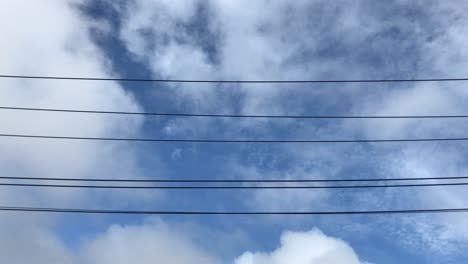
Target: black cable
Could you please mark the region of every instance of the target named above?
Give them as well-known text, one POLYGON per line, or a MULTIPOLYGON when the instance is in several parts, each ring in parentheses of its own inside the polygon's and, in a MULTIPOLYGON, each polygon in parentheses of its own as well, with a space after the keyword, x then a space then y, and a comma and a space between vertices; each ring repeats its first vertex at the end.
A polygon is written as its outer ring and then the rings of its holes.
POLYGON ((145 79, 135 78, 112 78, 90 77, 80 77, 58 76, 40 76, 18 75, 0 75, 0 78, 30 79, 62 80, 85 81, 109 81, 132 82, 152 82, 175 83, 249 83, 253 84, 268 83, 381 83, 404 82, 437 82, 468 81, 468 78, 432 78, 410 79, 365 79, 343 80, 198 80, 176 79, 153 79, 149 78, 145 79))
POLYGON ((420 187, 452 186, 467 186, 468 182, 464 183, 441 183, 419 184, 403 184, 381 185, 344 185, 322 186, 130 186, 108 185, 73 185, 51 184, 42 184, 20 183, 0 183, 0 186, 33 187, 63 188, 70 188, 115 189, 193 189, 219 189, 223 190, 230 189, 352 189, 383 188, 420 187))
POLYGON ((145 112, 108 111, 88 110, 65 109, 45 108, 15 107, 0 106, 0 110, 13 110, 30 111, 53 112, 78 113, 95 114, 106 114, 129 115, 161 116, 188 117, 203 117, 226 118, 264 118, 287 119, 425 119, 448 118, 468 118, 468 115, 389 115, 383 116, 361 115, 348 116, 344 115, 246 115, 224 114, 202 114, 180 113, 145 112))
POLYGON ((302 211, 298 212, 278 211, 265 211, 261 212, 257 211, 183 211, 147 211, 125 210, 114 210, 92 209, 80 209, 58 208, 47 208, 25 207, 18 207, 0 206, 0 211, 38 212, 59 213, 70 213, 93 214, 116 214, 161 215, 358 215, 381 214, 418 214, 441 213, 468 213, 468 208, 436 209, 416 209, 394 210, 383 210, 361 211, 302 211))
POLYGON ((153 183, 303 183, 326 182, 365 182, 388 181, 410 181, 433 180, 451 180, 468 179, 468 176, 440 177, 421 177, 383 178, 369 178, 337 179, 122 179, 86 178, 69 178, 47 177, 24 177, 4 176, 0 176, 0 179, 19 180, 28 180, 51 181, 67 181, 90 182, 130 182, 153 183))
POLYGON ((175 143, 173 142, 182 143, 378 143, 401 142, 425 142, 448 141, 468 141, 468 138, 430 138, 408 139, 369 139, 347 140, 233 140, 211 139, 169 139, 147 138, 121 138, 99 137, 86 137, 64 136, 52 136, 36 135, 14 134, 0 134, 0 137, 30 138, 52 139, 73 140, 84 140, 107 141, 118 141, 141 142, 158 142, 175 143))

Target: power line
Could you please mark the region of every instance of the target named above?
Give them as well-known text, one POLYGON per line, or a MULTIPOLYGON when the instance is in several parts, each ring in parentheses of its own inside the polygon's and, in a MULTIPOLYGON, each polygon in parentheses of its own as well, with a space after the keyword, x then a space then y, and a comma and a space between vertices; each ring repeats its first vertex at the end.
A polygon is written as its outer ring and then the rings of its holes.
POLYGON ((124 138, 102 137, 87 137, 65 136, 53 136, 37 135, 15 134, 0 134, 0 137, 29 138, 71 140, 82 140, 105 141, 117 141, 140 142, 154 142, 177 143, 379 143, 402 142, 427 142, 450 141, 468 141, 468 138, 430 138, 408 139, 368 139, 346 140, 234 140, 212 139, 171 139, 149 138, 124 138))
POLYGON ((301 211, 297 212, 279 211, 219 211, 155 211, 117 210, 89 209, 50 208, 24 207, 18 207, 0 206, 0 211, 38 212, 51 213, 69 213, 92 214, 122 214, 145 215, 359 215, 382 214, 421 214, 444 213, 468 213, 468 208, 436 209, 416 209, 394 210, 383 210, 361 211, 301 211))
POLYGON ((150 82, 173 83, 248 83, 252 84, 271 83, 382 83, 405 82, 443 82, 464 81, 468 81, 468 78, 431 78, 409 79, 360 79, 338 80, 199 80, 177 79, 164 79, 142 78, 115 78, 93 77, 82 77, 60 76, 42 76, 20 75, 0 75, 0 78, 28 79, 59 80, 82 81, 109 81, 132 82, 150 82))
POLYGON ((367 115, 247 115, 225 114, 204 114, 182 113, 148 112, 139 112, 117 111, 82 110, 72 109, 39 108, 21 107, 14 107, 0 106, 0 110, 11 110, 30 111, 53 112, 78 113, 93 114, 106 114, 129 115, 159 116, 182 117, 203 117, 226 118, 248 118, 293 119, 425 119, 448 118, 468 118, 468 115, 383 115, 379 116, 367 115))
POLYGON ((91 178, 69 178, 47 177, 26 177, 4 176, 0 176, 0 179, 15 180, 28 180, 51 181, 67 181, 90 182, 129 182, 152 183, 306 183, 329 182, 366 182, 389 181, 405 181, 440 180, 453 180, 468 179, 468 176, 438 177, 412 177, 390 178, 364 178, 342 179, 125 179, 121 178, 117 179, 91 178))
POLYGON ((0 186, 21 187, 35 187, 58 188, 76 188, 99 189, 188 189, 192 190, 199 189, 211 189, 215 190, 238 189, 358 189, 381 188, 392 188, 415 187, 457 186, 467 186, 468 182, 463 183, 446 183, 414 184, 402 184, 380 185, 344 185, 322 186, 130 186, 108 185, 73 185, 51 184, 14 183, 0 183, 0 186))

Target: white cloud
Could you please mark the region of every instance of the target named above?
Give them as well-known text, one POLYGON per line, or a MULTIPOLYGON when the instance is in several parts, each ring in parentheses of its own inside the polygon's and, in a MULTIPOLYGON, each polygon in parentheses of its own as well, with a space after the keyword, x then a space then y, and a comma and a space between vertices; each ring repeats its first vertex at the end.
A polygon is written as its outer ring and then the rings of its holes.
MULTIPOLYGON (((264 190, 250 191, 244 193, 240 198, 242 203, 253 210, 280 211, 286 211, 293 207, 296 211, 319 210, 324 209, 324 205, 328 205, 327 200, 330 197, 326 191, 319 190, 315 190, 312 192, 309 190, 289 190, 285 189, 281 190, 269 189, 264 190)), ((251 180, 256 179, 291 179, 320 177, 317 172, 313 173, 305 171, 303 167, 299 167, 295 170, 284 172, 276 172, 270 169, 264 169, 262 170, 255 166, 245 166, 241 163, 233 163, 229 168, 230 173, 233 174, 233 178, 242 178, 251 180)), ((290 184, 294 186, 298 184, 290 184)))
MULTIPOLYGON (((0 1, 0 33, 5 41, 0 42, 0 70, 2 74, 112 77, 106 60, 90 38, 88 31, 93 22, 87 23, 88 18, 81 17, 77 5, 87 1, 65 1, 61 0, 39 1, 18 0, 14 1, 0 1)), ((123 177, 142 177, 137 165, 138 152, 130 145, 122 144, 75 141, 25 140, 10 138, 0 138, 0 164, 2 176, 102 178, 123 177)), ((131 94, 114 82, 86 82, 1 79, 0 84, 0 105, 5 106, 140 111, 140 107, 131 94)), ((51 215, 1 212, 0 225, 0 262, 16 264, 33 263, 55 263, 74 264, 77 258, 57 233, 61 218, 51 215)), ((40 135, 111 136, 135 136, 139 134, 143 119, 136 117, 121 117, 101 115, 82 115, 55 113, 5 111, 0 112, 1 133, 36 134, 40 135)), ((153 201, 159 195, 133 192, 91 191, 72 189, 45 189, 1 188, 0 192, 1 206, 75 207, 106 207, 117 205, 124 207, 136 202, 145 208, 147 201, 153 201)))
MULTIPOLYGON (((223 29, 229 41, 221 52, 223 64, 221 73, 209 60, 205 50, 195 46, 174 41, 148 55, 149 47, 141 33, 147 26, 160 35, 178 32, 178 38, 190 40, 190 36, 178 30, 178 23, 188 21, 196 11, 196 2, 175 5, 165 0, 154 5, 138 2, 134 14, 127 20, 122 37, 127 43, 130 50, 150 63, 154 72, 167 77, 182 76, 188 78, 239 77, 244 78, 271 77, 285 70, 281 65, 290 57, 290 53, 270 57, 272 52, 288 47, 281 41, 275 41, 276 36, 258 30, 268 17, 282 15, 281 9, 284 4, 276 5, 257 20, 256 16, 262 13, 258 8, 251 8, 252 15, 244 15, 240 5, 234 4, 230 17, 243 15, 240 31, 230 26, 223 29), (252 58, 245 69, 239 65, 247 57, 252 58), (166 16, 159 16, 162 7, 166 16), (247 36, 251 43, 242 42, 247 36)), ((1 220, 0 261, 11 263, 96 263, 129 263, 137 259, 141 263, 220 263, 215 253, 203 249, 187 233, 176 231, 177 227, 157 220, 134 226, 111 226, 106 233, 85 240, 79 253, 69 249, 55 232, 54 217, 42 217, 34 215, 25 219, 23 215, 11 214, 12 218, 1 220)), ((84 3, 80 1, 67 2, 55 0, 38 3, 24 0, 0 4, 0 34, 10 41, 0 42, 0 72, 38 75, 111 76, 107 61, 91 41, 87 31, 90 26, 71 4, 84 3)), ((4 172, 20 176, 101 177, 137 176, 136 151, 127 145, 91 142, 59 142, 1 139, 0 164, 4 172)), ((140 111, 140 107, 132 96, 115 83, 1 80, 0 93, 0 104, 18 106, 140 111)), ((130 118, 94 115, 77 115, 4 111, 0 112, 4 133, 18 133, 93 136, 138 136, 142 120, 134 117, 130 118)), ((117 197, 116 202, 91 192, 66 190, 56 191, 6 191, 2 189, 0 195, 4 203, 14 205, 83 206, 101 206, 118 203, 120 207, 128 206, 133 201, 147 200, 133 193, 117 197)), ((282 239, 282 247, 276 252, 280 261, 285 254, 299 253, 306 249, 296 241, 305 241, 316 250, 313 254, 304 252, 306 257, 324 261, 332 261, 327 254, 337 252, 350 263, 359 263, 353 250, 344 242, 326 236, 315 230, 305 233, 285 233, 282 239)), ((270 110, 283 93, 249 92, 248 87, 244 87, 248 102, 240 108, 242 112, 270 110)), ((222 101, 208 89, 196 89, 185 93, 185 97, 200 100, 196 105, 202 109, 229 101, 229 97, 222 101)), ((297 196, 281 205, 289 206, 296 201, 297 196)), ((283 76, 299 76, 295 69, 283 76)), ((248 252, 235 261, 242 264, 248 252)), ((276 108, 280 114, 285 109, 278 104, 276 108)), ((272 199, 271 195, 266 195, 260 199, 272 199)), ((315 200, 314 194, 305 201, 315 200)))
MULTIPOLYGON (((205 25, 218 39, 217 61, 212 61, 206 47, 199 43, 198 34, 186 30, 183 26, 195 16, 200 2, 164 1, 137 1, 125 19, 120 37, 135 56, 149 65, 154 74, 169 78, 219 79, 296 79, 349 78, 356 76, 392 75, 392 66, 375 67, 360 62, 361 57, 350 57, 368 47, 365 53, 370 53, 376 48, 392 58, 395 47, 387 47, 377 40, 380 33, 393 28, 414 28, 414 39, 428 39, 417 51, 424 55, 420 75, 431 74, 449 76, 466 72, 466 41, 464 31, 468 23, 464 16, 467 5, 438 4, 427 7, 430 15, 435 17, 434 32, 426 32, 419 23, 409 24, 410 19, 382 20, 378 13, 364 6, 361 2, 351 5, 345 0, 333 4, 281 1, 273 2, 260 1, 247 3, 240 1, 211 1, 207 5, 214 16, 205 25), (327 55, 326 47, 334 44, 353 47, 337 55, 327 55)), ((0 33, 5 40, 0 43, 0 72, 41 75, 110 76, 106 60, 88 37, 88 25, 70 5, 84 1, 0 1, 0 33)), ((355 113, 399 114, 414 113, 465 112, 466 108, 466 90, 449 85, 428 86, 424 84, 393 92, 381 92, 374 96, 362 89, 335 89, 332 96, 326 96, 323 87, 301 93, 292 92, 277 86, 256 87, 245 85, 236 92, 230 89, 213 91, 210 86, 182 86, 177 93, 176 102, 196 112, 235 111, 248 114, 275 113, 282 114, 304 113, 316 105, 330 110, 346 101, 352 105, 342 109, 355 113), (231 93, 243 99, 236 109, 228 107, 231 93), (292 103, 284 98, 302 95, 292 103)), ((127 145, 90 142, 56 142, 29 140, 14 140, 1 138, 0 163, 3 172, 16 175, 76 177, 136 175, 136 151, 127 145)), ((0 104, 7 105, 138 111, 140 107, 130 94, 114 83, 0 80, 0 104)), ((132 118, 1 111, 2 132, 95 136, 129 136, 138 134, 143 120, 132 118)), ((356 136, 389 137, 419 136, 423 132, 431 135, 442 132, 450 134, 466 132, 466 125, 453 122, 448 125, 407 121, 388 123, 336 123, 318 128, 314 125, 284 126, 294 136, 347 136, 348 128, 356 136)), ((437 166, 428 165, 431 148, 416 147, 400 149, 383 148, 375 150, 376 157, 383 157, 381 174, 388 175, 424 174, 437 176, 449 170, 455 175, 466 171, 466 164, 452 162, 461 148, 434 148, 443 153, 437 166), (390 169, 383 165, 392 161, 398 165, 390 169), (387 155, 390 149, 396 155, 387 155)), ((344 151, 337 155, 319 146, 301 149, 284 147, 284 157, 293 157, 296 169, 275 177, 296 177, 305 176, 330 177, 336 175, 344 164, 364 152, 344 151)), ((466 222, 452 217, 439 217, 436 224, 411 222, 405 223, 419 232, 422 242, 433 250, 440 245, 449 248, 466 239, 466 222)), ((4 203, 23 204, 78 205, 91 200, 101 205, 104 201, 81 191, 34 192, 2 189, 0 195, 4 203)), ((297 193, 283 196, 260 192, 251 200, 253 206, 265 208, 267 204, 283 207, 308 208, 312 202, 322 199, 323 195, 297 193)), ((466 195, 463 191, 445 191, 417 194, 416 205, 428 207, 436 205, 461 205, 466 195)), ((209 135, 216 122, 178 120, 168 124, 166 131, 172 135, 209 135)), ((265 136, 274 126, 270 122, 242 121, 228 127, 226 136, 253 135, 265 136)), ((105 242, 117 243, 119 237, 133 238, 131 232, 140 233, 139 227, 116 227, 93 244, 100 248, 105 242)), ((360 205, 396 205, 401 197, 414 199, 414 196, 395 196, 393 200, 379 204, 372 199, 367 202, 358 199, 360 205)), ((52 238, 46 248, 57 248, 58 257, 67 253, 52 238)), ((258 176, 258 170, 248 171, 249 165, 239 164, 239 170, 247 168, 244 176, 258 176)), ((250 253, 253 260, 261 261, 264 255, 250 253)), ((148 197, 136 197, 134 192, 127 197, 139 201, 148 197)), ((188 251, 194 252, 188 242, 182 242, 188 251)), ((276 169, 272 165, 262 176, 276 169)), ((49 233, 44 231, 39 237, 49 237, 49 233)), ((141 234, 143 242, 153 243, 141 234)), ((399 1, 402 6, 408 5, 409 1, 399 1)), ((313 232, 307 236, 323 237, 313 232)), ((31 243, 39 243, 41 239, 32 239, 31 243)), ((397 68, 413 70, 404 65, 397 68)), ((289 247, 282 246, 281 252, 289 247)))
MULTIPOLYGON (((85 1, 64 1, 60 0, 40 1, 0 1, 0 33, 5 41, 0 42, 0 70, 1 74, 84 76, 111 76, 106 60, 90 38, 88 31, 91 25, 80 14, 76 5, 85 1)), ((50 177, 141 177, 137 164, 137 151, 127 144, 72 141, 33 140, 9 138, 0 138, 0 165, 3 176, 50 177)), ((116 83, 1 79, 0 84, 0 106, 119 110, 140 111, 140 107, 133 97, 116 83)), ((2 212, 0 242, 2 246, 1 262, 8 263, 72 263, 66 247, 54 233, 54 223, 59 220, 56 215, 18 214, 2 212)), ((0 111, 1 133, 35 134, 42 135, 108 136, 134 136, 140 133, 142 119, 112 116, 8 111, 0 111)), ((133 192, 92 191, 74 189, 1 188, 0 192, 1 206, 78 207, 86 207, 91 204, 96 207, 118 205, 125 207, 134 202, 150 201, 159 196, 145 194, 137 195, 133 192)))
MULTIPOLYGON (((237 243, 231 240, 236 237, 224 231, 213 236, 206 232, 200 235, 194 235, 195 231, 179 224, 172 224, 155 217, 146 218, 143 223, 132 225, 110 225, 105 232, 89 235, 80 239, 81 243, 77 249, 71 250, 66 247, 61 239, 49 230, 46 218, 30 219, 23 214, 16 214, 2 220, 2 224, 9 224, 0 226, 0 235, 9 239, 0 239, 0 261, 7 263, 20 264, 34 262, 38 264, 54 263, 75 264, 81 263, 90 264, 123 264, 132 263, 136 260, 143 264, 156 263, 165 263, 184 264, 193 263, 216 264, 223 263, 246 264, 261 264, 265 263, 279 264, 288 263, 295 264, 334 263, 362 264, 354 250, 343 240, 325 235, 319 229, 314 229, 304 232, 296 232, 286 231, 282 234, 279 247, 272 252, 245 252, 235 259, 227 259, 211 248, 206 247, 207 243, 198 239, 211 238, 208 244, 229 246, 237 243), (22 225, 24 229, 15 229, 22 225)), ((198 228, 191 224, 191 228, 198 228)))
MULTIPOLYGON (((209 79, 309 79, 329 77, 330 72, 341 73, 351 76, 366 70, 341 63, 345 58, 324 61, 319 55, 325 41, 323 34, 324 30, 334 32, 347 43, 354 44, 377 30, 378 24, 375 18, 366 14, 362 16, 361 3, 347 4, 343 2, 328 4, 305 1, 263 1, 249 2, 246 9, 246 1, 212 1, 201 3, 197 1, 187 1, 186 12, 161 11, 169 8, 166 1, 147 2, 135 1, 134 7, 126 14, 120 36, 135 58, 148 64, 153 73, 168 78, 209 79), (321 11, 330 14, 336 11, 340 15, 321 21, 318 15, 321 11), (210 34, 204 35, 192 27, 197 15, 199 19, 197 26, 210 34), (204 14, 197 13, 197 7, 207 10, 204 14), (216 43, 212 49, 203 41, 216 43), (209 15, 206 21, 199 17, 209 15), (215 56, 213 61, 208 58, 215 56)), ((300 114, 306 112, 311 105, 328 102, 325 100, 314 99, 316 95, 324 96, 320 89, 298 88, 304 93, 299 93, 286 85, 241 85, 234 87, 215 87, 210 84, 179 85, 171 100, 186 111, 204 113, 216 112, 230 113, 237 111, 243 114, 300 114), (233 97, 242 99, 237 107, 233 107, 233 97)), ((277 127, 286 128, 291 137, 311 137, 330 134, 330 129, 322 131, 317 127, 302 125, 296 130, 297 123, 280 120, 239 120, 177 119, 167 123, 165 132, 172 136, 201 137, 220 137, 220 133, 227 138, 258 137, 283 137, 270 133, 277 127), (212 128, 223 127, 222 132, 212 128)), ((284 191, 285 196, 279 196, 270 191, 255 192, 252 205, 272 205, 277 208, 295 204, 302 208, 309 208, 313 200, 317 205, 322 192, 284 191)), ((325 148, 312 147, 300 155, 305 164, 306 156, 328 152, 325 148)), ((316 168, 312 173, 298 171, 289 173, 291 177, 322 176, 316 168)), ((284 156, 293 155, 301 151, 292 146, 284 156)), ((263 172, 263 177, 269 177, 273 170, 263 172)), ((271 151, 284 152, 283 147, 271 151)), ((284 178, 289 176, 274 174, 278 178, 284 178)), ((252 178, 257 175, 245 175, 252 178)))
POLYGON ((36 263, 41 264, 52 263, 75 264, 74 259, 71 253, 57 236, 49 229, 51 225, 50 218, 46 217, 33 216, 24 214, 8 214, 2 213, 0 224, 0 262, 5 263, 17 264, 36 263))
POLYGON ((121 226, 115 225, 110 227, 106 233, 100 235, 87 243, 84 247, 82 253, 83 263, 96 264, 103 264, 112 263, 121 264, 132 263, 136 261, 143 264, 148 263, 172 263, 176 264, 195 263, 215 264, 220 262, 214 256, 197 246, 196 241, 192 241, 186 233, 178 232, 174 226, 170 226, 157 219, 150 219, 145 224, 136 226, 121 226))
POLYGON ((144 223, 137 225, 112 225, 104 232, 100 234, 94 234, 87 237, 76 237, 75 243, 81 241, 79 248, 71 250, 66 246, 61 238, 51 231, 50 218, 32 217, 20 213, 1 218, 0 237, 0 259, 1 263, 24 264, 33 262, 39 264, 59 263, 68 264, 76 264, 80 263, 91 264, 109 264, 113 263, 124 264, 137 262, 142 264, 159 263, 172 263, 177 264, 200 263, 212 264, 220 263, 215 254, 204 249, 192 238, 187 230, 179 231, 180 226, 168 224, 156 218, 147 218, 144 223))
MULTIPOLYGON (((177 231, 177 226, 166 224, 160 220, 153 218, 143 225, 137 226, 113 226, 105 233, 87 242, 82 252, 86 260, 85 263, 129 263, 137 259, 141 263, 154 263, 154 261, 179 264, 186 263, 220 263, 220 260, 214 257, 214 252, 209 253, 196 246, 197 242, 190 239, 187 233, 183 234, 177 231)), ((305 232, 284 232, 281 237, 281 246, 272 252, 265 253, 259 252, 254 253, 247 251, 233 261, 236 264, 284 264, 288 263, 295 264, 308 263, 306 264, 322 263, 339 264, 343 263, 352 264, 362 264, 355 252, 345 241, 325 235, 318 228, 305 232)))
POLYGON ((340 264, 344 263, 351 264, 358 264, 362 263, 352 248, 347 243, 342 240, 324 235, 319 229, 312 229, 311 231, 305 232, 284 232, 281 237, 281 246, 272 252, 263 253, 265 252, 246 252, 236 259, 235 264, 310 264, 319 264, 323 263, 336 264, 340 264))
MULTIPOLYGON (((468 55, 466 51, 468 46, 465 29, 468 25, 468 19, 463 15, 468 8, 466 4, 455 5, 437 1, 423 7, 425 14, 432 20, 430 29, 421 29, 415 37, 425 39, 418 48, 422 55, 419 69, 416 73, 418 77, 463 77, 468 67, 467 61, 468 55)), ((371 96, 362 108, 356 105, 355 109, 361 113, 393 114, 454 115, 468 112, 466 101, 467 91, 464 83, 455 82, 451 83, 431 83, 409 84, 406 89, 387 90, 379 96, 371 96)), ((466 175, 468 168, 465 158, 466 152, 464 145, 445 143, 418 145, 407 145, 391 148, 381 160, 383 173, 397 177, 437 177, 466 175)), ((467 222, 464 216, 453 214, 405 219, 396 224, 399 240, 419 250, 428 250, 439 254, 448 255, 463 251, 468 243, 468 237, 466 231, 467 222)), ((421 137, 464 137, 468 128, 466 122, 460 119, 444 120, 421 120, 413 119, 387 122, 370 121, 358 128, 362 133, 368 136, 387 138, 421 137)), ((386 206, 408 206, 408 200, 413 207, 422 208, 462 208, 467 206, 466 200, 467 194, 463 187, 447 187, 415 190, 399 191, 386 206)))
MULTIPOLYGON (((315 79, 444 77, 459 77, 466 73, 467 41, 464 31, 468 23, 465 15, 468 5, 434 1, 426 2, 401 0, 384 7, 379 3, 360 1, 336 1, 332 3, 319 1, 259 1, 246 3, 245 1, 212 1, 205 5, 211 12, 209 21, 201 25, 220 39, 210 38, 217 43, 216 52, 207 50, 199 42, 199 34, 188 31, 183 26, 194 18, 198 1, 190 1, 185 12, 165 12, 165 16, 159 17, 159 6, 168 3, 146 4, 144 10, 133 10, 126 18, 126 24, 121 33, 123 40, 139 59, 148 63, 154 73, 166 77, 205 79, 315 79), (161 41, 155 49, 148 49, 144 46, 155 41, 161 41), (146 30, 153 31, 157 34, 153 37, 137 33, 146 30), (209 61, 210 52, 216 53, 218 61, 209 61)), ((373 84, 356 86, 312 86, 295 93, 289 86, 259 85, 242 85, 234 92, 229 88, 225 94, 207 86, 181 86, 174 100, 187 111, 199 112, 236 111, 246 114, 298 114, 310 111, 325 113, 338 110, 345 114, 382 115, 415 114, 455 114, 467 112, 466 90, 461 83, 410 84, 388 86, 373 84), (230 108, 228 104, 232 94, 242 98, 238 106, 230 108)), ((241 161, 237 169, 245 177, 268 177, 333 177, 347 166, 366 166, 362 174, 370 177, 464 175, 466 171, 463 148, 455 146, 445 147, 439 145, 423 146, 383 145, 374 147, 349 147, 337 148, 294 146, 268 150, 280 158, 287 158, 296 168, 278 176, 276 166, 257 170, 241 161), (434 158, 433 151, 442 153, 434 158), (367 165, 375 170, 367 171, 367 165)), ((168 124, 167 130, 172 135, 211 136, 209 127, 222 126, 227 128, 223 134, 228 137, 268 136, 279 127, 287 128, 290 137, 315 138, 321 136, 331 138, 384 138, 464 136, 467 129, 466 122, 433 120, 338 121, 318 126, 313 122, 294 126, 288 122, 278 126, 266 121, 221 122, 177 120, 168 124)), ((438 205, 450 207, 459 206, 467 195, 462 191, 439 189, 435 192, 420 191, 416 196, 404 190, 385 192, 385 196, 369 193, 346 201, 362 208, 366 206, 395 207, 410 205, 429 208, 438 205)), ((460 240, 465 240, 463 222, 452 217, 441 217, 437 223, 424 225, 408 223, 408 228, 421 229, 420 236, 430 236, 439 232, 427 232, 431 225, 435 231, 442 226, 453 231, 424 240, 420 248, 437 248, 437 241, 456 247, 460 240)), ((266 192, 259 192, 248 202, 251 206, 273 209, 268 205, 302 208, 321 200, 322 196, 309 194, 303 199, 298 195, 276 195, 266 192)), ((268 151, 262 150, 255 154, 268 156, 268 151)), ((146 1, 135 1, 141 5, 146 1)))
MULTIPOLYGON (((77 6, 85 1, 60 1, 54 0, 45 2, 20 0, 12 2, 0 1, 0 34, 9 41, 0 42, 0 73, 5 74, 75 76, 111 76, 106 59, 90 38, 89 31, 94 22, 86 23, 87 19, 81 16, 77 6)), ((3 174, 13 176, 49 177, 141 177, 137 164, 137 152, 131 145, 99 142, 41 140, 28 139, 1 138, 0 163, 3 174)), ((87 82, 1 79, 0 83, 0 105, 6 106, 81 109, 91 109, 141 111, 140 107, 131 94, 114 82, 87 82)), ((122 137, 139 135, 143 119, 139 117, 126 117, 106 115, 90 115, 17 111, 0 111, 1 133, 69 136, 122 137)), ((74 189, 49 191, 45 189, 30 190, 18 189, 0 189, 0 194, 4 204, 17 205, 49 205, 62 206, 79 205, 87 201, 99 202, 98 195, 88 195, 95 192, 74 189)), ((139 200, 145 196, 127 195, 121 192, 128 201, 139 200)))

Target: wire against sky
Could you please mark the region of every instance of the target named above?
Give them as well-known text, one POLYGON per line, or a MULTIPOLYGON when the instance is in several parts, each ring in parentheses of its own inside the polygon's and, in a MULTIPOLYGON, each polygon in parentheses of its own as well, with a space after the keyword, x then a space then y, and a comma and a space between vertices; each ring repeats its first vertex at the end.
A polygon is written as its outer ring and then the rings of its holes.
POLYGON ((428 138, 406 139, 374 139, 340 140, 237 140, 209 139, 172 139, 150 138, 122 138, 100 137, 87 137, 65 136, 28 135, 23 134, 0 134, 0 137, 25 138, 62 140, 81 140, 104 141, 116 141, 139 142, 152 142, 175 143, 271 143, 269 144, 276 143, 373 143, 418 142, 428 142, 451 141, 468 141, 468 138, 464 137, 460 138, 428 138))
POLYGON ((18 107, 0 106, 0 110, 34 111, 47 112, 81 113, 88 114, 106 114, 129 115, 161 116, 178 117, 200 117, 223 118, 248 118, 293 119, 415 119, 460 118, 468 118, 468 115, 382 115, 378 116, 368 115, 247 115, 225 114, 206 114, 184 113, 173 113, 151 112, 138 112, 116 111, 85 110, 69 109, 43 108, 18 107))
POLYGON ((15 180, 26 180, 49 181, 66 181, 89 182, 122 182, 157 183, 307 183, 330 182, 367 182, 390 181, 418 181, 441 180, 453 180, 468 179, 468 176, 435 177, 412 177, 390 178, 361 178, 339 179, 134 179, 126 178, 128 179, 120 178, 115 179, 107 178, 69 178, 47 177, 26 177, 4 176, 0 176, 0 179, 15 180))
POLYGON ((110 81, 133 82, 153 82, 176 83, 248 83, 252 84, 271 83, 348 83, 380 83, 403 82, 437 82, 468 81, 468 78, 432 78, 398 79, 361 79, 339 80, 199 80, 177 79, 157 79, 149 78, 145 79, 141 78, 115 78, 93 77, 83 77, 61 76, 43 76, 21 75, 0 75, 0 78, 30 79, 57 80, 84 81, 110 81))
POLYGON ((468 213, 468 208, 453 208, 431 209, 415 209, 393 210, 383 210, 361 211, 302 211, 298 212, 278 211, 261 212, 259 211, 147 211, 125 210, 113 210, 91 209, 80 209, 56 208, 19 207, 0 206, 0 211, 38 212, 49 213, 69 213, 92 214, 122 214, 145 215, 359 215, 382 214, 419 214, 442 213, 468 213))
POLYGON ((51 188, 76 188, 99 189, 167 189, 180 190, 184 189, 193 190, 225 190, 232 189, 230 190, 239 189, 359 189, 382 188, 394 188, 427 187, 454 186, 467 186, 468 182, 456 183, 429 183, 407 184, 373 185, 340 185, 318 186, 303 186, 305 185, 297 186, 245 186, 203 186, 134 186, 112 185, 74 185, 52 184, 19 183, 0 183, 0 186, 13 187, 28 187, 51 188))

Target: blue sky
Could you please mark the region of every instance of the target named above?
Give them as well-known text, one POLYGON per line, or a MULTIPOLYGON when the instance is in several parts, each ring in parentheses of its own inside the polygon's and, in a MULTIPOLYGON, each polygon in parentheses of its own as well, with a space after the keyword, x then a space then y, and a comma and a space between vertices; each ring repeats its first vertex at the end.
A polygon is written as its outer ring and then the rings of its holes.
MULTIPOLYGON (((466 4, 435 1, 295 1, 161 0, 155 1, 59 0, 33 1, 0 2, 0 33, 7 41, 0 42, 0 74, 193 79, 277 79, 281 80, 435 78, 465 77, 467 67, 466 4)), ((463 215, 265 217, 227 216, 174 216, 168 217, 16 214, 2 213, 0 232, 0 260, 10 263, 147 263, 232 263, 236 264, 291 263, 464 263, 468 241, 467 223, 463 215)), ((6 139, 0 139, 0 167, 3 173, 14 176, 105 178, 285 178, 343 178, 457 176, 466 175, 467 168, 465 143, 326 144, 277 145, 247 144, 166 144, 50 141, 27 139, 6 139)), ((385 115, 438 114, 466 114, 468 95, 463 83, 321 84, 183 84, 5 80, 0 80, 0 105, 11 106, 130 111, 298 115, 302 114, 385 115)), ((463 137, 467 127, 463 120, 290 120, 144 117, 4 111, 0 115, 2 133, 131 137, 256 139, 331 139, 463 137)), ((467 207, 465 187, 370 190, 293 190, 165 191, 0 189, 1 205, 89 208, 187 210, 265 211, 360 210, 454 207, 467 207)))

